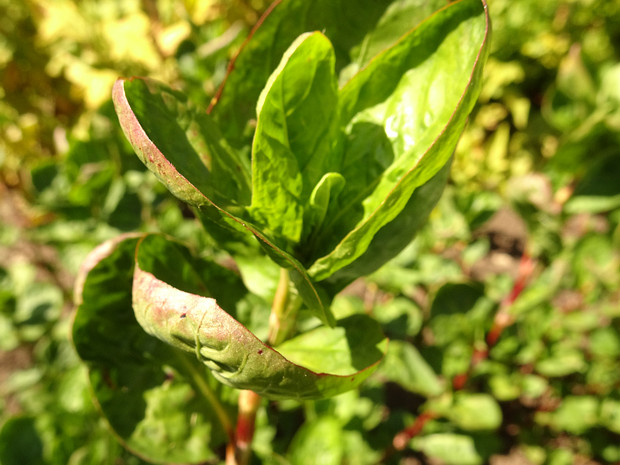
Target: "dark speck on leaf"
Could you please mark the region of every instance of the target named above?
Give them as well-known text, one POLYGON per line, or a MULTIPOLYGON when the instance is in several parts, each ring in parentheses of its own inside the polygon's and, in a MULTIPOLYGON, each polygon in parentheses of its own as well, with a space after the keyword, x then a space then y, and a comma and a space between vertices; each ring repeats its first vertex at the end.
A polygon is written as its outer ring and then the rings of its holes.
POLYGON ((261 349, 259 349, 257 353, 259 354, 257 355, 262 355, 263 354, 263 350, 261 349))
POLYGON ((186 317, 186 313, 182 313, 180 316, 181 320, 182 319, 186 317))

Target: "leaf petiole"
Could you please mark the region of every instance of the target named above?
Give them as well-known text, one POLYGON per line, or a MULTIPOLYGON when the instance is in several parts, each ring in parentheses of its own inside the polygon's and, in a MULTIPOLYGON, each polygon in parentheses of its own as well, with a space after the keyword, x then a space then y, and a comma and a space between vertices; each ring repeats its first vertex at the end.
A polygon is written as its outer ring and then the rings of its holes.
POLYGON ((302 301, 290 292, 290 278, 288 270, 281 268, 280 273, 280 277, 272 305, 269 323, 269 330, 268 341, 271 346, 276 346, 283 342, 290 337, 296 320, 296 315, 302 301))

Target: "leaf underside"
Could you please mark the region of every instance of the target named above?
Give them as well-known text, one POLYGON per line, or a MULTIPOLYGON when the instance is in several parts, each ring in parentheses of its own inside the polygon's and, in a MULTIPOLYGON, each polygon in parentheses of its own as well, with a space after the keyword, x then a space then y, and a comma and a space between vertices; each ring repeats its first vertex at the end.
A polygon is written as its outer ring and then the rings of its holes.
POLYGON ((154 462, 197 463, 213 458, 215 449, 227 442, 226 432, 231 426, 217 414, 218 408, 232 417, 233 404, 222 399, 232 399, 228 388, 205 376, 204 368, 197 360, 146 334, 135 319, 132 309, 132 281, 134 254, 139 238, 135 236, 121 237, 116 240, 105 243, 91 253, 80 273, 78 281, 77 310, 73 326, 73 341, 79 355, 87 364, 93 394, 108 422, 124 444, 137 455, 154 462), (215 403, 203 394, 205 383, 218 399, 215 403))
MULTIPOLYGON (((295 356, 289 360, 278 351, 263 343, 229 313, 220 306, 221 298, 215 299, 207 294, 207 287, 222 290, 217 280, 203 287, 200 294, 176 288, 163 280, 163 276, 185 275, 185 289, 192 287, 197 290, 199 285, 187 286, 193 282, 186 269, 195 270, 198 265, 196 260, 180 261, 169 261, 165 271, 154 269, 152 257, 156 255, 159 260, 176 252, 179 246, 158 236, 150 236, 143 239, 137 247, 133 287, 133 307, 137 320, 146 332, 180 349, 192 353, 209 368, 217 379, 227 385, 241 389, 250 389, 266 397, 274 399, 309 399, 333 396, 357 386, 372 373, 384 355, 387 343, 376 323, 368 317, 361 315, 342 321, 334 329, 323 327, 287 341, 285 348, 295 356), (317 331, 321 331, 320 338, 329 336, 339 344, 331 346, 332 352, 319 363, 310 363, 312 370, 298 364, 306 361, 304 354, 316 353, 317 347, 302 342, 317 331), (340 362, 334 365, 335 353, 340 362)), ((232 290, 233 295, 240 295, 239 291, 232 290)))
MULTIPOLYGON (((156 234, 104 243, 105 255, 98 248, 89 259, 93 268, 83 270, 82 301, 78 308, 74 330, 74 340, 81 357, 92 365, 91 373, 108 374, 115 369, 130 374, 134 362, 150 373, 160 373, 148 381, 156 384, 167 380, 166 367, 179 367, 178 357, 184 362, 178 369, 180 374, 187 369, 187 352, 193 369, 204 364, 217 379, 226 385, 241 389, 251 389, 268 398, 281 399, 307 399, 329 397, 356 387, 376 369, 385 352, 387 343, 376 322, 367 316, 360 315, 343 320, 334 328, 321 327, 287 341, 283 349, 290 359, 262 342, 220 305, 225 304, 234 311, 235 305, 242 301, 247 292, 236 274, 214 263, 194 258, 184 246, 156 234), (313 336, 317 342, 328 337, 334 344, 321 364, 316 361, 316 345, 308 345, 307 340, 313 336), (99 292, 108 297, 94 301, 94 295, 99 292), (112 345, 115 350, 106 350, 107 345, 112 345)), ((103 383, 101 395, 110 396, 103 383)), ((200 377, 206 375, 202 367, 200 377)), ((173 378, 181 382, 182 376, 173 378)))

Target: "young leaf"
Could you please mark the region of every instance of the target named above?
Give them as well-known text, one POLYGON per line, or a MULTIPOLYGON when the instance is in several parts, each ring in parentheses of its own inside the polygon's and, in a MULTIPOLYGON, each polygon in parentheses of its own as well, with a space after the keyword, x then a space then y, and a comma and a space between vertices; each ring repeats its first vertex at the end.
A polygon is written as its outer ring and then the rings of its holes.
POLYGON ((76 302, 78 306, 73 327, 73 339, 77 352, 87 365, 93 394, 108 422, 125 445, 136 454, 152 461, 163 462, 202 463, 215 457, 214 450, 226 443, 232 432, 231 406, 222 401, 227 388, 207 376, 203 366, 195 359, 146 334, 136 321, 131 306, 133 264, 138 235, 120 237, 101 245, 90 254, 80 272, 76 287, 76 302))
POLYGON ((257 107, 258 117, 252 152, 252 202, 249 212, 255 223, 291 247, 299 242, 302 235, 304 211, 313 190, 323 176, 338 166, 338 160, 333 157, 332 145, 337 127, 337 88, 334 67, 335 60, 333 48, 325 36, 318 32, 301 35, 285 53, 281 63, 271 76, 259 99, 257 107))
MULTIPOLYGON (((186 263, 165 258, 171 254, 178 256, 175 245, 158 240, 158 257, 168 265, 166 269, 156 265, 160 259, 152 257, 153 249, 149 243, 154 240, 147 237, 137 248, 133 290, 133 306, 137 320, 146 332, 175 347, 192 353, 209 368, 217 379, 227 385, 241 389, 250 389, 266 397, 276 399, 308 399, 332 396, 356 387, 376 369, 385 351, 386 341, 380 334, 377 324, 355 319, 341 322, 342 326, 334 329, 340 360, 349 360, 336 370, 327 356, 322 366, 313 363, 314 372, 298 365, 259 340, 230 314, 220 307, 218 300, 207 296, 209 292, 193 293, 187 291, 188 287, 196 289, 198 284, 191 279, 184 279, 184 290, 176 288, 161 279, 180 275, 191 276, 190 270, 196 268, 196 260, 186 263), (372 333, 372 342, 368 344, 367 335, 372 333), (333 369, 338 373, 324 373, 333 369)), ((205 284, 205 288, 216 289, 220 281, 205 284)))
POLYGON ((335 294, 359 277, 368 275, 396 256, 413 240, 417 233, 424 224, 443 193, 450 171, 451 163, 449 162, 429 181, 415 190, 406 205, 396 218, 379 230, 372 239, 365 253, 356 260, 338 270, 321 283, 323 288, 330 294, 335 294))

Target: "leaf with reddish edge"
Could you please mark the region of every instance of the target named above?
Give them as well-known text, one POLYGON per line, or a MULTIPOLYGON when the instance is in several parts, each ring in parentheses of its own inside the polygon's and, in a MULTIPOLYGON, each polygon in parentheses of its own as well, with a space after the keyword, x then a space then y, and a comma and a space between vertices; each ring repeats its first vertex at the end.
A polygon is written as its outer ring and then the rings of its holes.
POLYGON ((300 262, 249 221, 244 212, 244 205, 248 202, 249 188, 245 162, 223 142, 218 130, 207 115, 193 111, 183 95, 160 83, 147 79, 120 79, 114 84, 113 99, 121 127, 140 159, 177 198, 200 209, 213 222, 225 227, 238 237, 253 235, 276 263, 290 271, 291 277, 308 308, 324 323, 333 325, 334 321, 324 292, 311 281, 300 262))
POLYGON ((132 281, 134 258, 137 243, 142 234, 124 235, 100 245, 88 256, 78 275, 75 298, 77 309, 72 330, 72 339, 78 354, 88 368, 91 391, 99 408, 120 441, 135 454, 147 460, 160 463, 202 463, 217 457, 216 450, 227 443, 232 433, 234 392, 208 375, 203 365, 194 358, 145 333, 136 320, 131 307, 132 281))
POLYGON ((167 254, 171 245, 162 244, 160 240, 146 237, 137 247, 133 287, 133 306, 136 318, 146 332, 175 347, 192 353, 210 369, 215 377, 224 384, 241 389, 250 389, 265 397, 273 399, 316 399, 336 395, 356 387, 376 369, 386 350, 387 340, 380 334, 379 325, 366 315, 357 315, 338 321, 339 326, 332 329, 321 327, 314 331, 331 332, 334 343, 330 353, 324 357, 323 365, 339 373, 322 373, 320 360, 316 361, 316 346, 309 347, 306 341, 313 336, 311 331, 286 342, 287 352, 296 353, 295 359, 287 359, 281 353, 265 344, 219 305, 217 299, 179 289, 160 279, 161 275, 172 276, 181 271, 185 266, 174 261, 169 263, 169 269, 164 272, 153 270, 148 242, 159 240, 163 255, 167 254), (299 365, 296 361, 304 360, 311 352, 314 356, 313 371, 299 365), (342 361, 336 369, 331 362, 336 352, 336 359, 342 361), (369 333, 373 335, 372 344, 368 342, 369 333))

